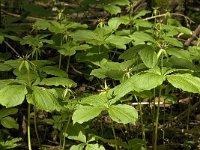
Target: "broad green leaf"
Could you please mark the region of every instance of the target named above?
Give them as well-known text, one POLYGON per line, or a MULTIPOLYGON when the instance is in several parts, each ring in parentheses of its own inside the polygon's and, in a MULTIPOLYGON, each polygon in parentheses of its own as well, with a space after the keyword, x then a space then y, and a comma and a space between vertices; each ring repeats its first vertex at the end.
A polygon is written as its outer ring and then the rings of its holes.
POLYGON ((27 99, 28 103, 30 103, 37 107, 39 109, 44 110, 49 112, 52 111, 57 110, 59 111, 61 107, 58 102, 58 100, 56 94, 55 95, 56 91, 53 89, 47 89, 42 87, 32 86, 32 90, 33 90, 32 94, 27 95, 27 99))
POLYGON ((120 104, 116 105, 113 105, 109 107, 108 111, 109 115, 113 121, 118 122, 116 123, 121 123, 125 124, 130 123, 135 124, 135 122, 136 122, 138 118, 138 114, 136 110, 135 111, 134 107, 124 104, 120 104))
POLYGON ((189 29, 185 27, 176 27, 176 29, 180 32, 185 34, 192 35, 192 31, 189 29))
POLYGON ((103 6, 104 10, 105 10, 111 14, 112 15, 117 15, 115 14, 121 13, 121 8, 115 5, 109 4, 107 5, 105 5, 103 6))
POLYGON ((22 85, 8 85, 6 86, 0 90, 0 104, 4 105, 6 107, 13 107, 21 104, 24 100, 25 96, 27 93, 27 91, 26 86, 22 85))
POLYGON ((9 116, 6 117, 1 119, 0 120, 2 125, 6 128, 13 129, 11 128, 18 129, 19 127, 19 126, 15 119, 9 116))
POLYGON ((189 51, 177 48, 170 48, 166 49, 166 52, 170 55, 172 55, 178 58, 186 59, 187 60, 191 62, 192 62, 192 59, 190 55, 189 51))
POLYGON ((183 47, 183 46, 182 42, 178 41, 176 38, 168 37, 166 37, 165 35, 164 40, 171 45, 177 47, 181 47, 179 48, 183 47))
POLYGON ((43 67, 47 65, 49 65, 56 64, 52 61, 48 60, 32 60, 31 62, 38 67, 38 68, 43 67))
POLYGON ((119 59, 123 59, 128 60, 136 59, 137 56, 139 51, 147 46, 148 45, 142 44, 140 45, 138 45, 131 47, 128 49, 123 53, 119 56, 119 59))
POLYGON ((61 84, 61 86, 76 87, 77 84, 73 81, 71 79, 60 77, 53 77, 51 78, 45 78, 39 83, 40 85, 55 86, 60 86, 61 84))
POLYGON ((150 13, 152 12, 147 10, 143 10, 141 11, 133 17, 133 21, 134 20, 140 17, 144 16, 149 13, 150 13))
POLYGON ((133 22, 135 22, 135 26, 148 28, 152 28, 153 24, 151 22, 144 20, 138 19, 133 22))
POLYGON ((107 77, 106 72, 107 74, 107 69, 103 69, 99 68, 100 69, 93 69, 91 73, 89 74, 92 75, 100 79, 103 79, 107 77))
POLYGON ((98 39, 97 35, 92 31, 88 30, 79 30, 77 31, 73 34, 72 35, 73 39, 79 41, 84 41, 98 39))
POLYGON ((13 82, 15 81, 12 79, 8 79, 6 80, 0 80, 0 89, 4 88, 4 87, 13 82))
POLYGON ((135 32, 131 35, 130 36, 131 39, 135 41, 136 44, 143 44, 145 42, 150 42, 155 43, 155 39, 153 38, 154 37, 149 34, 142 31, 137 31, 135 32))
POLYGON ((8 60, 4 62, 4 64, 8 64, 9 65, 13 68, 15 68, 19 67, 20 63, 21 65, 22 60, 21 59, 17 59, 15 60, 8 60))
POLYGON ((200 93, 200 78, 193 76, 190 74, 176 74, 174 75, 167 75, 167 79, 169 83, 171 83, 174 87, 182 89, 184 91, 195 93, 200 93))
POLYGON ((80 144, 71 146, 70 149, 71 150, 84 150, 85 144, 83 143, 80 144))
POLYGON ((139 92, 147 90, 150 90, 162 84, 165 79, 165 76, 153 73, 144 73, 146 74, 136 75, 132 76, 131 78, 126 81, 128 85, 128 82, 130 82, 130 84, 135 91, 139 92))
POLYGON ((87 144, 86 146, 86 150, 105 150, 105 149, 102 145, 96 144, 87 144))
MULTIPOLYGON (((0 141, 0 146, 1 148, 1 144, 4 148, 8 149, 12 149, 20 145, 21 144, 16 143, 22 140, 22 138, 13 138, 13 139, 5 141, 4 143, 4 141, 0 141)), ((4 149, 3 148, 3 150, 4 150, 4 149)))
POLYGON ((141 58, 145 65, 149 68, 154 68, 156 65, 158 60, 157 57, 156 53, 152 46, 148 46, 147 44, 147 46, 140 50, 139 54, 141 58))
POLYGON ((109 90, 108 95, 109 95, 114 98, 111 101, 112 105, 114 103, 127 94, 132 91, 141 92, 146 90, 150 90, 162 84, 165 79, 165 76, 153 73, 144 73, 146 74, 136 75, 132 76, 132 77, 119 85, 115 86, 113 89, 109 90))
POLYGON ((18 110, 17 108, 1 108, 0 111, 0 121, 1 119, 1 118, 6 117, 6 116, 15 114, 19 111, 18 110))
POLYGON ((115 4, 115 5, 124 6, 129 4, 131 2, 128 0, 110 0, 112 1, 108 1, 108 3, 115 4))
POLYGON ((126 36, 122 36, 114 35, 113 34, 111 35, 105 40, 106 42, 114 45, 118 48, 122 49, 126 49, 126 45, 124 44, 128 44, 131 40, 132 39, 126 36))
POLYGON ((51 66, 46 66, 40 69, 42 70, 42 71, 48 74, 60 77, 66 77, 67 79, 68 75, 65 71, 64 71, 58 68, 59 67, 51 66))
POLYGON ((88 96, 83 98, 80 103, 83 105, 85 104, 93 106, 98 106, 105 107, 108 100, 106 93, 100 93, 100 94, 88 96))
POLYGON ((118 27, 122 24, 123 24, 127 25, 130 21, 129 17, 127 16, 122 16, 120 17, 115 17, 111 18, 108 22, 109 27, 110 27, 114 30, 118 29, 118 27))
POLYGON ((7 64, 0 63, 0 71, 9 71, 13 68, 9 65, 7 64))
POLYGON ((84 129, 80 124, 74 123, 76 124, 69 124, 68 129, 67 127, 67 132, 65 136, 69 139, 79 141, 85 143, 86 143, 86 138, 85 134, 84 129))
POLYGON ((11 58, 11 52, 0 52, 0 61, 3 62, 11 58))
POLYGON ((72 119, 75 124, 76 122, 82 124, 84 122, 86 122, 96 117, 105 109, 104 107, 96 106, 84 106, 80 105, 73 114, 72 119))
POLYGON ((34 28, 38 30, 45 30, 49 28, 50 24, 48 20, 42 19, 37 20, 34 24, 33 27, 34 28))

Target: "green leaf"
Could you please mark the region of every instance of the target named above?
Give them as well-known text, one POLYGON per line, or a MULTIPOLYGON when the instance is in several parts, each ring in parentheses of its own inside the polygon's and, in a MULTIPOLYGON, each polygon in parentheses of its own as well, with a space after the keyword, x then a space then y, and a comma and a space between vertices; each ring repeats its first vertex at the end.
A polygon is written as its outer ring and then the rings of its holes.
POLYGON ((43 19, 39 19, 38 21, 37 19, 33 26, 33 28, 36 28, 38 30, 45 30, 49 28, 50 24, 48 20, 43 19))
POLYGON ((131 39, 135 41, 136 45, 139 44, 143 44, 145 42, 150 42, 155 43, 155 39, 149 34, 142 31, 137 31, 135 32, 131 35, 130 36, 131 39))
POLYGON ((150 90, 162 84, 165 79, 165 76, 153 73, 144 73, 146 74, 136 75, 135 75, 130 78, 124 82, 119 85, 114 87, 113 89, 109 90, 108 95, 112 96, 114 98, 111 101, 111 103, 114 103, 127 94, 132 91, 134 91, 141 92, 146 90, 150 90))
POLYGON ((190 74, 176 74, 174 75, 167 75, 167 79, 169 83, 171 83, 174 87, 182 89, 184 91, 195 93, 200 93, 200 78, 193 76, 190 74))
POLYGON ((5 141, 6 142, 0 142, 0 148, 1 146, 1 145, 7 149, 12 149, 20 145, 21 144, 16 143, 22 140, 21 138, 13 138, 13 139, 5 141))
POLYGON ((32 90, 33 90, 32 94, 27 95, 27 99, 28 103, 30 103, 37 107, 39 109, 44 110, 49 112, 52 111, 57 110, 59 111, 61 107, 58 102, 56 94, 56 91, 53 89, 47 89, 42 87, 32 86, 32 90))
POLYGON ((97 35, 92 31, 88 30, 80 30, 76 31, 74 34, 70 35, 74 38, 74 40, 80 41, 84 41, 98 39, 97 35))
POLYGON ((105 150, 105 149, 102 145, 96 144, 87 144, 86 146, 86 150, 105 150))
POLYGON ((147 46, 140 50, 139 54, 141 58, 145 65, 149 68, 154 68, 156 65, 158 60, 157 57, 156 53, 152 46, 148 46, 147 44, 147 46))
POLYGON ((135 26, 148 28, 152 28, 153 24, 150 22, 146 20, 136 19, 138 20, 133 21, 135 22, 135 26))
POLYGON ((188 35, 192 35, 192 31, 189 29, 185 27, 176 27, 176 29, 180 32, 188 35))
POLYGON ((93 95, 85 97, 83 99, 82 98, 80 103, 83 105, 88 104, 86 105, 95 106, 99 106, 103 107, 106 106, 107 101, 108 101, 106 93, 101 93, 99 94, 93 95))
POLYGON ((77 85, 75 82, 70 79, 61 77, 53 77, 51 78, 45 78, 39 83, 40 85, 55 86, 60 86, 61 84, 61 86, 76 87, 77 85))
POLYGON ((1 108, 0 111, 0 121, 1 119, 1 118, 6 117, 6 116, 15 114, 19 111, 18 110, 17 108, 1 108))
POLYGON ((79 141, 85 143, 86 143, 86 138, 85 134, 84 129, 80 124, 74 123, 76 124, 69 124, 68 128, 67 129, 66 137, 69 139, 79 141))
POLYGON ((0 89, 4 88, 6 86, 11 83, 15 81, 16 80, 10 79, 6 79, 8 80, 0 80, 0 89))
POLYGON ((0 71, 9 71, 13 68, 9 65, 7 64, 0 63, 0 71))
POLYGON ((128 49, 123 53, 119 56, 119 59, 131 60, 136 58, 138 54, 139 51, 147 46, 148 45, 142 44, 140 45, 138 45, 131 47, 128 49))
POLYGON ((11 128, 18 129, 19 127, 19 126, 15 119, 9 116, 6 117, 1 119, 1 124, 6 128, 13 129, 11 128))
POLYGON ((171 45, 177 47, 181 47, 179 48, 183 47, 183 46, 182 42, 179 41, 175 38, 165 36, 164 39, 165 41, 171 45))
POLYGON ((122 36, 114 35, 113 34, 109 36, 106 40, 106 42, 114 45, 118 48, 122 49, 126 49, 126 45, 124 44, 128 44, 131 40, 130 38, 126 36, 122 36))
POLYGON ((84 150, 85 144, 83 143, 80 144, 71 146, 70 149, 71 150, 84 150))
POLYGON ((0 100, 0 104, 4 105, 6 107, 13 107, 21 104, 24 100, 25 96, 27 93, 27 91, 26 86, 22 85, 7 85, 7 86, 1 89, 0 91, 0 95, 1 99, 0 100))
POLYGON ((92 106, 84 106, 80 105, 76 110, 73 115, 72 118, 73 122, 75 123, 77 122, 81 124, 84 122, 88 121, 98 116, 105 108, 106 107, 92 106))
POLYGON ((192 57, 190 55, 189 51, 178 48, 169 48, 165 50, 167 51, 166 52, 170 55, 172 55, 178 58, 184 59, 189 61, 192 62, 192 57))
POLYGON ((108 22, 109 27, 110 27, 114 30, 118 29, 118 27, 122 24, 127 25, 130 21, 129 17, 127 16, 123 16, 119 17, 115 17, 111 18, 108 22))
POLYGON ((140 17, 144 16, 149 13, 150 13, 152 12, 147 10, 143 10, 141 11, 133 17, 133 21, 134 20, 140 17))
POLYGON ((121 8, 115 5, 109 4, 107 5, 105 5, 103 6, 104 10, 105 10, 111 14, 112 15, 117 15, 115 14, 121 13, 121 8))
POLYGON ((51 66, 46 66, 42 68, 41 67, 41 71, 42 71, 48 74, 60 77, 66 77, 67 79, 68 75, 65 71, 64 71, 58 68, 59 67, 51 66))
POLYGON ((122 123, 124 124, 131 123, 135 124, 135 122, 136 122, 138 118, 138 114, 136 110, 135 111, 134 107, 124 104, 119 104, 117 105, 111 105, 108 110, 109 115, 112 119, 114 121, 118 123, 122 123))

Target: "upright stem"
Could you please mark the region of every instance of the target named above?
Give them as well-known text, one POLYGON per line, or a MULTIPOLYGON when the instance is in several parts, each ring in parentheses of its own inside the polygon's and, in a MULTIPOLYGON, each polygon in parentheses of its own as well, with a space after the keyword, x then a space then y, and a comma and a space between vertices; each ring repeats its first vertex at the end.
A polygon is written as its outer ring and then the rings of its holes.
POLYGON ((145 143, 144 145, 145 149, 147 149, 146 144, 146 138, 145 133, 145 129, 143 121, 143 115, 141 101, 139 100, 138 99, 136 95, 134 95, 135 98, 138 103, 139 107, 139 111, 141 124, 142 134, 142 138, 145 143))
POLYGON ((158 131, 159 118, 160 110, 160 100, 161 100, 160 96, 161 98, 162 86, 160 86, 159 93, 158 102, 156 116, 155 127, 154 142, 154 150, 157 150, 157 145, 158 131))
MULTIPOLYGON (((186 127, 187 130, 189 129, 189 121, 190 121, 190 108, 191 108, 190 97, 189 97, 188 112, 187 112, 187 126, 186 127)), ((190 95, 191 96, 191 95, 190 95)))
MULTIPOLYGON (((64 134, 67 132, 68 127, 71 120, 71 116, 69 116, 66 126, 64 127, 63 134, 64 134)), ((65 144, 66 140, 65 139, 65 135, 64 135, 63 136, 63 143, 62 150, 66 149, 65 148, 65 144)))
POLYGON ((37 124, 36 113, 36 108, 34 106, 34 127, 36 135, 38 142, 40 148, 41 145, 38 132, 37 128, 37 124))
POLYGON ((112 130, 115 141, 115 149, 118 150, 117 141, 117 139, 114 127, 113 122, 112 120, 112 130))
POLYGON ((31 143, 30 130, 30 105, 28 102, 28 124, 27 128, 28 136, 28 149, 31 150, 32 150, 31 143))

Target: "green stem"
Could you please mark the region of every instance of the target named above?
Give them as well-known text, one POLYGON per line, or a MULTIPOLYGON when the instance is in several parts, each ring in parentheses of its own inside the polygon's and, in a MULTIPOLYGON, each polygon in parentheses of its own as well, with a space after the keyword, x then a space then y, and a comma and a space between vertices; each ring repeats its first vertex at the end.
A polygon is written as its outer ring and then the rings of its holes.
POLYGON ((59 69, 61 69, 62 57, 61 53, 59 56, 59 69))
POLYGON ((154 150, 157 150, 157 146, 158 132, 159 117, 160 111, 160 102, 161 98, 162 86, 160 86, 159 94, 158 101, 157 109, 156 116, 155 127, 154 142, 154 150))
POLYGON ((115 149, 118 150, 117 141, 117 139, 114 127, 113 120, 112 123, 112 130, 115 141, 115 149))
POLYGON ((66 72, 68 73, 69 68, 70 64, 70 55, 67 60, 66 72))
POLYGON ((36 108, 34 106, 34 127, 36 135, 38 142, 40 148, 41 146, 41 145, 38 132, 37 127, 36 113, 36 108))
POLYGON ((30 105, 28 102, 28 124, 27 128, 28 136, 28 149, 31 150, 32 150, 31 146, 31 142, 30 131, 30 105))
MULTIPOLYGON (((68 128, 69 124, 71 120, 71 116, 69 116, 66 126, 64 127, 63 134, 65 134, 68 128)), ((63 135, 63 143, 62 150, 66 149, 65 148, 66 139, 65 141, 65 135, 63 135)))
POLYGON ((139 100, 138 99, 136 95, 134 95, 135 98, 138 103, 139 107, 139 111, 141 124, 142 134, 142 138, 145 143, 144 145, 145 149, 147 149, 146 142, 145 128, 144 126, 143 119, 143 115, 141 101, 139 100))
MULTIPOLYGON (((190 110, 191 112, 190 108, 191 108, 190 98, 189 96, 189 101, 187 115, 187 124, 186 128, 188 131, 189 127, 190 115, 190 110)), ((191 95, 190 94, 190 96, 191 96, 191 95)))

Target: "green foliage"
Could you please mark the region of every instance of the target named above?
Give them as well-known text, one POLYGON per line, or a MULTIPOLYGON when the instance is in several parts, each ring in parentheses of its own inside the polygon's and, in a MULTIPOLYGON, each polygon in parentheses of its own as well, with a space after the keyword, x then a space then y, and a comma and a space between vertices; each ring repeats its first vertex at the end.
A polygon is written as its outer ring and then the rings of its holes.
MULTIPOLYGON (((54 136, 59 136, 60 142, 63 146, 64 150, 66 138, 70 143, 70 150, 105 150, 104 146, 106 147, 118 149, 119 145, 123 149, 146 149, 146 140, 144 135, 147 127, 152 130, 149 126, 153 123, 155 130, 154 136, 157 137, 160 104, 154 103, 154 108, 150 111, 157 111, 151 119, 148 115, 144 120, 142 107, 140 103, 144 98, 149 100, 149 105, 155 98, 159 101, 164 97, 169 97, 169 93, 173 94, 177 88, 182 90, 179 92, 194 93, 200 94, 199 63, 193 63, 200 61, 200 55, 199 42, 196 46, 184 47, 183 43, 177 37, 181 32, 188 36, 191 35, 191 30, 182 26, 167 13, 163 18, 159 16, 155 16, 145 19, 142 18, 152 15, 150 11, 145 10, 135 13, 133 9, 136 5, 135 1, 131 2, 127 0, 104 0, 100 1, 84 0, 80 2, 81 11, 93 7, 98 8, 105 13, 108 18, 104 19, 100 18, 99 23, 94 26, 76 22, 66 18, 65 14, 68 9, 65 10, 60 3, 53 5, 57 12, 52 13, 48 8, 46 9, 33 3, 22 2, 21 8, 26 13, 19 18, 27 17, 29 15, 42 18, 34 18, 35 22, 33 24, 31 32, 18 32, 14 34, 11 30, 0 31, 0 42, 3 46, 7 46, 6 50, 0 53, 0 104, 2 105, 0 109, 0 124, 9 131, 11 129, 20 129, 16 118, 10 115, 17 115, 18 110, 28 103, 28 116, 27 123, 29 131, 30 129, 30 121, 33 108, 36 116, 36 110, 41 110, 48 113, 50 117, 41 121, 46 124, 51 125, 55 132, 60 132, 54 136), (126 142, 124 140, 119 133, 115 133, 115 128, 122 125, 126 128, 128 123, 130 128, 126 129, 126 132, 133 128, 138 134, 126 142), (113 136, 107 136, 106 130, 111 128, 113 136), (95 91, 87 91, 87 87, 96 87, 95 91), (137 103, 138 111, 130 104, 137 103), (104 117, 110 118, 110 121, 103 121, 104 117), (148 125, 143 124, 148 117, 148 125), (142 132, 136 130, 141 126, 142 132), (141 135, 143 139, 135 139, 141 135), (124 13, 125 7, 129 14, 124 13), (49 16, 53 18, 50 19, 44 19, 49 16), (14 49, 11 45, 17 45, 14 49), (99 133, 101 129, 101 136, 99 133)), ((0 140, 0 148, 7 149, 15 148, 20 140, 19 138, 7 139, 3 137, 0 140)), ((35 115, 34 118, 35 130, 37 121, 35 115)), ((15 19, 23 22, 26 19, 15 19)), ((29 150, 30 150, 30 138, 29 136, 29 150)), ((10 22, 14 22, 11 18, 10 22)))

